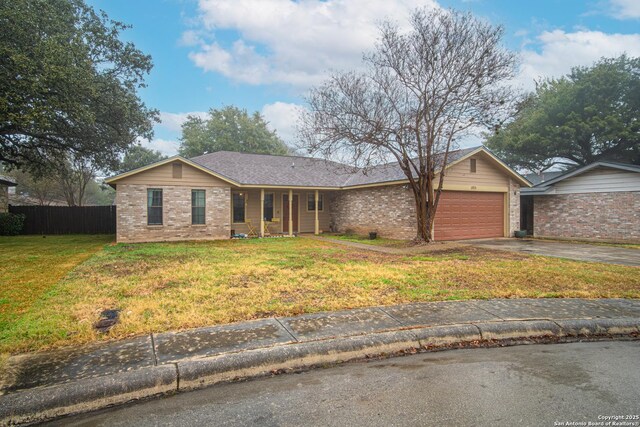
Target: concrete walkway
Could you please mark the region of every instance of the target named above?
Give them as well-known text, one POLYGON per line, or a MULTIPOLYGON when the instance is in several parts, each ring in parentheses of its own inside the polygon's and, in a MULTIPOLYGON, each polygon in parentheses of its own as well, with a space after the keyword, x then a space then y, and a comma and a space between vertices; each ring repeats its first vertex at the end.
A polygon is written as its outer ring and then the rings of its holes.
POLYGON ((597 262, 633 266, 640 266, 640 249, 635 249, 584 243, 576 243, 554 242, 529 239, 505 239, 498 239, 466 240, 464 243, 491 249, 510 251, 576 260, 581 261, 597 262))
POLYGON ((0 424, 11 422, 30 422, 70 413, 94 409, 139 398, 197 388, 215 383, 262 375, 282 370, 297 369, 378 355, 456 345, 476 345, 503 340, 546 338, 561 339, 622 335, 636 337, 640 331, 640 300, 607 299, 597 300, 571 299, 516 299, 475 301, 420 303, 312 314, 293 317, 275 318, 176 332, 154 334, 124 341, 103 343, 49 352, 13 356, 8 359, 0 378, 0 424))

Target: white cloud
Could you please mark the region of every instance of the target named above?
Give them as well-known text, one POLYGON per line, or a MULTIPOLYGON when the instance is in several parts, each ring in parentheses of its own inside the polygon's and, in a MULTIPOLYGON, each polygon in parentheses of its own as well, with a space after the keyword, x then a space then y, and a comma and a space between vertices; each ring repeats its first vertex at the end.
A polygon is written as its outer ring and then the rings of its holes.
POLYGON ((157 138, 150 141, 148 140, 140 140, 139 143, 144 147, 159 151, 163 154, 169 156, 173 156, 177 154, 179 146, 179 142, 174 140, 170 140, 157 138))
POLYGON ((636 0, 610 0, 611 10, 611 14, 615 17, 619 19, 636 19, 640 18, 640 1, 636 0))
POLYGON ((569 33, 559 30, 542 32, 537 38, 536 50, 526 48, 521 52, 522 58, 522 63, 517 82, 525 88, 530 90, 534 88, 534 81, 543 77, 558 77, 569 72, 573 66, 587 66, 592 64, 603 57, 614 57, 624 53, 634 56, 640 56, 640 34, 609 34, 597 31, 580 31, 569 33))
POLYGON ((195 46, 204 42, 197 31, 191 30, 184 31, 178 43, 183 46, 195 46))
POLYGON ((203 118, 207 118, 207 112, 193 111, 195 112, 178 113, 160 112, 160 118, 161 122, 159 125, 173 132, 180 132, 182 124, 187 120, 188 116, 197 116, 203 118))
POLYGON ((286 144, 292 147, 295 145, 297 139, 296 134, 296 125, 298 120, 299 114, 304 107, 298 104, 279 102, 263 106, 261 113, 268 123, 268 127, 272 130, 275 130, 279 136, 283 139, 286 144))
MULTIPOLYGON (((219 73, 237 81, 251 84, 282 83, 303 87, 320 83, 331 69, 355 68, 360 64, 362 52, 372 48, 378 33, 378 24, 385 18, 405 25, 412 10, 419 6, 437 7, 436 0, 399 0, 395 2, 384 0, 309 0, 297 2, 290 0, 199 0, 199 9, 202 28, 212 35, 218 30, 235 30, 240 36, 227 47, 218 42, 205 43, 200 37, 199 48, 188 55, 195 64, 205 70, 219 73)), ((196 38, 192 31, 182 37, 192 43, 196 38)))

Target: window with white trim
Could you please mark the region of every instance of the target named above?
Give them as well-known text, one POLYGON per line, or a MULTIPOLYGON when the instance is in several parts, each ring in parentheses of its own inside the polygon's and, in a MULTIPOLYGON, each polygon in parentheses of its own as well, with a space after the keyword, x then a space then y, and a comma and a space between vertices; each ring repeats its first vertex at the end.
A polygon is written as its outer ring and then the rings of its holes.
POLYGON ((238 193, 233 193, 233 223, 245 223, 245 209, 246 193, 240 192, 236 192, 238 193))
MULTIPOLYGON (((315 193, 308 193, 307 196, 307 210, 310 211, 315 211, 315 193)), ((318 199, 318 211, 323 211, 323 194, 319 192, 318 199)))
POLYGON ((192 190, 191 194, 192 196, 192 224, 197 225, 201 225, 205 224, 205 204, 206 194, 205 190, 192 190))
POLYGON ((151 188, 147 190, 147 221, 148 225, 163 225, 163 196, 162 189, 151 189, 151 188))

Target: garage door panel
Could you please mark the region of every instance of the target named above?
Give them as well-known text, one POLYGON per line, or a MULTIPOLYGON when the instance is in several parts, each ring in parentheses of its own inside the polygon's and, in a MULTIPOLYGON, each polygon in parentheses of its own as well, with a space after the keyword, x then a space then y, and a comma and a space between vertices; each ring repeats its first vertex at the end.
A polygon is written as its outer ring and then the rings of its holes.
POLYGON ((504 193, 442 191, 435 221, 435 240, 453 240, 491 237, 502 237, 504 232, 504 193))

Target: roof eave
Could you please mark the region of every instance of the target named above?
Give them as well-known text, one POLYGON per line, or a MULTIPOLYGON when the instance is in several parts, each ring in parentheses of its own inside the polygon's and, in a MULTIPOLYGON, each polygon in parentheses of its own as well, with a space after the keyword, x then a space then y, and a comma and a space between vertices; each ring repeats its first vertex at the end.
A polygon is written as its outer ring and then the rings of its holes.
POLYGON ((640 173, 640 167, 633 165, 628 165, 619 163, 615 163, 602 161, 598 161, 567 172, 552 179, 548 180, 536 185, 541 185, 548 186, 553 185, 563 180, 577 176, 594 169, 598 167, 605 167, 615 169, 628 171, 638 173, 640 173))
POLYGON ((553 192, 553 187, 532 187, 530 188, 522 189, 520 194, 524 196, 531 196, 546 195, 555 194, 554 190, 553 192))
POLYGON ((483 146, 479 146, 478 148, 470 152, 453 162, 447 165, 445 169, 448 169, 457 164, 468 158, 481 152, 486 154, 496 162, 503 168, 514 178, 523 186, 527 187, 531 187, 533 186, 528 180, 508 166, 489 150, 483 146))
POLYGON ((105 183, 113 187, 117 185, 117 181, 130 176, 170 163, 177 161, 179 161, 195 168, 235 186, 241 186, 241 184, 231 179, 197 163, 178 155, 176 155, 160 161, 120 174, 105 179, 105 183))

